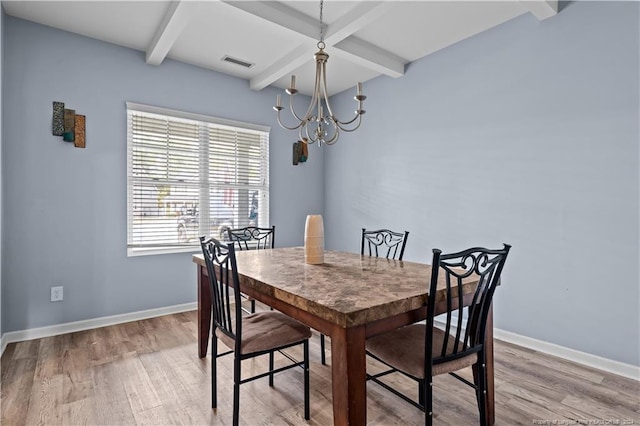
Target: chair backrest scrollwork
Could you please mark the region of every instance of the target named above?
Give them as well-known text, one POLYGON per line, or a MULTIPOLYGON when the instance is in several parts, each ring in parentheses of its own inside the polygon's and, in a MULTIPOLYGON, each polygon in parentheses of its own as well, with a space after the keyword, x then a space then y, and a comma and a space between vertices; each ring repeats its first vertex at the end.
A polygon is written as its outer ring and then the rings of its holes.
POLYGON ((234 229, 227 228, 227 232, 228 240, 234 243, 239 250, 260 249, 270 249, 274 248, 275 230, 275 226, 268 228, 263 228, 252 226, 234 229))
POLYGON ((365 247, 368 251, 368 255, 378 257, 379 255, 379 248, 383 256, 389 259, 393 259, 402 260, 404 253, 405 247, 409 232, 407 230, 403 233, 395 232, 387 229, 383 229, 372 231, 368 231, 362 227, 361 255, 365 255, 365 247))

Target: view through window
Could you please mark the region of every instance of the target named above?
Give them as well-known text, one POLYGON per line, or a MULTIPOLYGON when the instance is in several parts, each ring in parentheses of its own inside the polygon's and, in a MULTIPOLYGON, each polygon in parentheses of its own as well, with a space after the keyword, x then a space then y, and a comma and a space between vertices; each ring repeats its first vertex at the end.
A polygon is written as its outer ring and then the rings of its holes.
POLYGON ((227 240, 226 229, 248 226, 269 226, 269 160, 268 155, 269 127, 260 126, 131 103, 127 103, 128 145, 128 251, 130 255, 191 250, 199 248, 198 236, 204 235, 227 240))

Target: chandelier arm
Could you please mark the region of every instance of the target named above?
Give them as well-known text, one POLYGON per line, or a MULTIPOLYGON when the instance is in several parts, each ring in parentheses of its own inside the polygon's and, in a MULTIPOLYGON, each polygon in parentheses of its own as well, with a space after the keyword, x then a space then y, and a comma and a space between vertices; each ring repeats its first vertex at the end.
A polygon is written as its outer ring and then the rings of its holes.
MULTIPOLYGON (((306 112, 302 118, 297 115, 294 109, 293 104, 293 96, 290 96, 290 109, 293 116, 298 120, 302 122, 305 121, 309 121, 312 116, 311 115, 315 103, 316 103, 318 88, 318 68, 316 70, 316 76, 315 89, 313 93, 312 98, 309 104, 309 106, 306 112)), ((317 64, 317 68, 319 64, 317 64)))
MULTIPOLYGON (((300 117, 295 111, 293 104, 293 94, 289 95, 290 103, 290 110, 293 116, 300 122, 307 121, 311 118, 311 114, 313 110, 313 107, 315 103, 317 98, 318 88, 318 68, 320 64, 317 62, 316 72, 316 76, 315 89, 311 100, 308 108, 306 112, 303 117, 300 117)), ((299 123, 301 124, 293 128, 296 129, 303 123, 299 123)))
POLYGON ((362 114, 357 114, 359 115, 349 122, 346 123, 338 122, 335 124, 343 131, 348 132, 352 132, 358 129, 360 126, 362 122, 362 114), (355 121, 357 118, 358 120, 357 124, 354 128, 349 128, 343 127, 344 125, 349 124, 355 121))
MULTIPOLYGON (((299 127, 302 123, 304 120, 304 119, 299 117, 296 113, 294 109, 293 102, 293 95, 291 95, 289 96, 290 102, 290 110, 292 114, 297 120, 301 122, 299 125, 294 128, 294 129, 299 127)), ((306 113, 305 116, 306 118, 306 113)))
POLYGON ((293 127, 286 126, 281 120, 280 113, 280 111, 278 111, 277 114, 277 120, 280 126, 285 129, 288 130, 295 130, 301 127, 303 123, 302 121, 297 125, 293 127))
POLYGON ((339 138, 340 130, 338 127, 334 127, 335 129, 335 131, 333 135, 330 139, 324 140, 322 141, 327 145, 331 145, 335 143, 338 139, 339 138))
POLYGON ((303 142, 308 143, 307 139, 302 134, 304 126, 301 126, 298 132, 299 136, 298 140, 303 142))
POLYGON ((339 133, 337 131, 335 135, 333 138, 329 140, 325 140, 324 143, 327 145, 332 145, 336 143, 339 137, 339 133))
POLYGON ((329 144, 335 143, 335 142, 339 136, 340 130, 341 130, 339 126, 337 126, 335 120, 331 117, 327 117, 330 122, 331 126, 334 130, 333 134, 328 140, 324 140, 325 143, 331 145, 329 144))
POLYGON ((311 118, 311 112, 315 105, 317 114, 316 118, 321 118, 320 113, 321 99, 319 95, 320 91, 319 92, 321 81, 320 76, 321 76, 323 65, 320 61, 316 61, 316 74, 314 84, 314 89, 312 97, 307 115, 308 118, 311 118))
POLYGON ((322 93, 327 109, 328 114, 334 122, 336 121, 330 104, 327 92, 326 73, 326 67, 324 62, 322 65, 322 76, 321 74, 322 82, 322 93))
POLYGON ((306 139, 312 143, 318 142, 318 138, 313 136, 309 134, 309 125, 308 127, 309 122, 306 123, 308 124, 304 126, 306 135, 306 139))
POLYGON ((338 126, 339 121, 335 117, 332 110, 327 91, 326 74, 326 62, 322 64, 322 73, 320 78, 322 79, 322 94, 327 110, 328 114, 327 119, 328 123, 333 127, 334 131, 333 135, 328 139, 323 139, 323 142, 328 145, 332 145, 337 141, 339 137, 339 133, 341 129, 339 125, 338 126))
MULTIPOLYGON (((351 121, 345 121, 347 122, 340 121, 334 118, 334 122, 335 121, 337 125, 343 126, 348 125, 354 122, 358 119, 361 118, 362 114, 356 113, 356 114, 353 119, 349 120, 351 121)), ((341 127, 341 129, 345 130, 345 128, 341 127)))

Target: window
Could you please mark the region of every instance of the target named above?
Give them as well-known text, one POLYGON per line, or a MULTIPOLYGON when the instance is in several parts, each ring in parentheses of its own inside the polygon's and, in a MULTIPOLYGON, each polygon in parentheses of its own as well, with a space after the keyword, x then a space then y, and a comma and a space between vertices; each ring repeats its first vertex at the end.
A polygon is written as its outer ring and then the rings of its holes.
POLYGON ((268 156, 269 128, 265 127, 127 102, 128 154, 127 246, 129 255, 191 251, 199 249, 199 236, 206 235, 225 240, 227 227, 269 226, 269 160, 268 156))

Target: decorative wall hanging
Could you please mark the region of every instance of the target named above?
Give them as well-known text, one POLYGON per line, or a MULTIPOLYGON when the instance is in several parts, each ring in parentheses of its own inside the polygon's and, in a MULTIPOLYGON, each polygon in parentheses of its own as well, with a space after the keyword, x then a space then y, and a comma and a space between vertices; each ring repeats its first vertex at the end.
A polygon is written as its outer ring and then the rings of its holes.
POLYGON ((75 115, 75 119, 74 134, 75 132, 74 146, 80 148, 85 148, 85 115, 75 115))
POLYGON ((63 136, 64 130, 64 103, 60 102, 55 102, 54 100, 53 105, 53 115, 52 128, 52 132, 54 136, 63 136))
POLYGON ((64 108, 64 103, 53 101, 52 135, 57 136, 62 136, 63 140, 67 142, 74 142, 74 146, 80 148, 85 148, 85 134, 86 116, 76 114, 74 110, 64 108))
POLYGON ((293 165, 298 165, 298 163, 303 163, 307 161, 308 157, 308 145, 302 141, 299 141, 293 144, 293 165))
POLYGON ((64 109, 64 116, 63 123, 64 129, 63 136, 63 140, 67 142, 74 142, 75 122, 75 110, 64 109))

